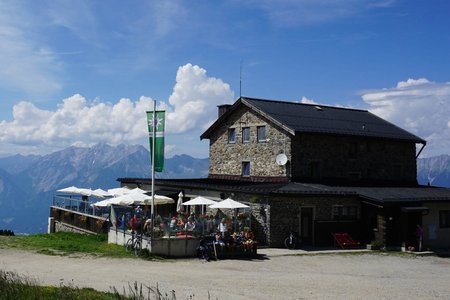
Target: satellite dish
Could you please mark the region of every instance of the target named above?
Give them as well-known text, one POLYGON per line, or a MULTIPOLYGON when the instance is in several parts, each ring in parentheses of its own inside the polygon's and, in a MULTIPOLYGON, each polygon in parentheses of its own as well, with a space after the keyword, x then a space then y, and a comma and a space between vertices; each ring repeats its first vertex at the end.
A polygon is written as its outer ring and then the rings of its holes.
POLYGON ((287 156, 283 153, 276 155, 276 163, 280 166, 284 166, 287 162, 287 156))

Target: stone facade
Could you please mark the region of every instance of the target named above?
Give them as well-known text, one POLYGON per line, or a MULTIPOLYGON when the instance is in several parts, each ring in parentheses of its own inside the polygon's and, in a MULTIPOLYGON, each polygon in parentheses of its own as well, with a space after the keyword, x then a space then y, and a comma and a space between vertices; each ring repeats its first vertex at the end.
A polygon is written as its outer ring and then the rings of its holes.
POLYGON ((358 198, 344 197, 315 197, 311 196, 297 197, 273 197, 266 195, 234 193, 232 197, 236 200, 251 206, 252 228, 258 241, 262 244, 274 247, 284 247, 284 240, 287 236, 290 230, 297 232, 301 232, 301 208, 312 208, 313 214, 311 222, 312 236, 311 245, 328 246, 333 243, 331 233, 341 231, 349 232, 356 238, 360 238, 361 232, 356 230, 359 226, 353 226, 360 221, 361 203, 358 198), (333 218, 333 208, 336 206, 351 206, 357 208, 357 217, 353 220, 337 220, 333 218))
POLYGON ((220 175, 227 178, 248 179, 243 174, 243 162, 250 162, 250 179, 265 178, 282 178, 294 181, 320 181, 371 182, 416 184, 416 172, 415 143, 406 141, 370 138, 366 137, 297 133, 294 137, 246 107, 241 107, 213 132, 210 138, 210 156, 209 173, 211 178, 220 175), (257 126, 266 126, 266 141, 262 142, 257 140, 257 126), (283 153, 288 157, 288 163, 282 166, 278 165, 275 160, 276 156, 283 153), (250 138, 248 142, 243 142, 242 133, 244 128, 250 128, 250 138), (235 130, 235 142, 230 143, 228 139, 228 131, 231 127, 235 130))
POLYGON ((219 174, 240 177, 242 176, 242 162, 250 162, 250 177, 286 177, 290 171, 287 166, 280 166, 276 163, 275 159, 278 154, 285 153, 289 158, 290 154, 290 139, 287 135, 247 108, 239 109, 229 118, 214 132, 210 138, 210 151, 209 174, 212 175, 219 174), (266 141, 262 142, 257 142, 257 126, 266 126, 266 141), (250 129, 250 138, 249 142, 242 142, 242 129, 247 127, 250 129), (235 128, 236 138, 234 143, 228 143, 228 128, 235 128))
POLYGON ((287 236, 290 230, 301 233, 302 229, 300 223, 300 214, 301 208, 312 208, 313 213, 311 225, 312 235, 311 245, 328 245, 332 244, 332 238, 331 233, 343 230, 350 233, 358 234, 351 229, 353 223, 359 221, 360 202, 357 198, 337 197, 316 197, 307 196, 303 197, 284 197, 271 199, 270 212, 270 232, 271 232, 269 244, 276 247, 284 247, 284 240, 287 236), (333 207, 337 205, 348 206, 352 206, 356 207, 358 211, 358 217, 354 220, 337 220, 333 219, 333 207))

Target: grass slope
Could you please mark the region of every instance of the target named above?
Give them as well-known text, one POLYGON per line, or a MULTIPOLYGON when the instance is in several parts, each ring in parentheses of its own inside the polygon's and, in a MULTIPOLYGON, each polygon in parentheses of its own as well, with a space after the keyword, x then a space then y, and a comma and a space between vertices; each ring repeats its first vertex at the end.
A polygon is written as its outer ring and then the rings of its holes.
POLYGON ((0 248, 14 248, 26 250, 33 250, 43 254, 56 255, 86 254, 98 256, 117 257, 132 257, 133 255, 125 250, 122 246, 107 243, 107 235, 88 235, 63 232, 58 232, 51 234, 41 234, 26 236, 0 236, 0 248))

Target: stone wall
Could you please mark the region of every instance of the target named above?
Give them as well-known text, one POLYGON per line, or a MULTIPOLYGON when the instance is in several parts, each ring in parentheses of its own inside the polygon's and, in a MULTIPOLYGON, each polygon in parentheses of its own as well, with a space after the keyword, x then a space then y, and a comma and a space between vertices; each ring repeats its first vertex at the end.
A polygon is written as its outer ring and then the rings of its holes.
POLYGON ((64 223, 59 221, 55 221, 55 232, 68 232, 86 234, 96 234, 78 227, 73 226, 69 224, 64 223))
POLYGON ((384 181, 416 183, 416 171, 415 144, 411 142, 361 137, 303 134, 294 137, 292 154, 292 177, 297 180, 307 180, 314 179, 324 180, 328 179, 332 180, 361 181, 384 181))
POLYGON ((242 107, 217 128, 210 138, 210 156, 209 173, 211 177, 218 175, 242 178, 242 162, 250 162, 250 177, 282 177, 300 181, 340 180, 350 182, 364 181, 369 183, 376 181, 386 183, 393 182, 415 184, 417 175, 416 168, 416 151, 414 142, 351 136, 344 136, 316 134, 298 134, 291 139, 291 135, 269 122, 246 107, 242 107), (257 142, 257 126, 266 126, 266 142, 257 142), (276 156, 281 153, 285 153, 289 162, 283 166, 279 166, 275 161, 276 156), (234 128, 236 132, 236 143, 228 143, 228 128, 234 128), (242 138, 242 130, 245 126, 250 128, 250 141, 243 143, 242 138))
POLYGON ((314 197, 310 196, 300 197, 282 197, 272 198, 266 195, 260 195, 240 194, 234 193, 232 197, 236 200, 245 203, 251 207, 252 229, 256 237, 260 244, 275 247, 284 247, 284 240, 287 236, 290 230, 297 232, 300 230, 300 220, 299 216, 301 207, 313 208, 313 228, 314 244, 321 246, 328 246, 332 245, 331 234, 332 230, 349 232, 358 238, 361 227, 357 224, 358 220, 347 220, 341 221, 337 220, 333 220, 333 205, 354 206, 358 207, 358 218, 359 220, 361 210, 361 202, 356 198, 336 196, 337 197, 314 197))
POLYGON ((270 237, 268 244, 274 247, 284 247, 284 240, 287 236, 290 230, 300 232, 300 220, 299 216, 301 207, 308 207, 313 208, 313 243, 317 245, 324 244, 323 240, 329 241, 332 233, 327 231, 332 227, 338 229, 344 227, 348 230, 354 222, 333 220, 333 205, 340 205, 357 206, 359 213, 361 209, 359 200, 355 198, 337 197, 306 197, 291 197, 275 198, 270 201, 270 237), (327 226, 322 226, 322 232, 317 225, 321 222, 328 222, 327 226))
POLYGON ((278 154, 285 153, 289 158, 290 154, 290 138, 284 133, 268 123, 268 122, 253 112, 246 108, 242 108, 237 111, 210 136, 210 154, 209 173, 237 176, 242 176, 242 162, 246 161, 250 162, 250 177, 278 177, 282 176, 286 177, 290 173, 289 166, 280 166, 276 163, 275 159, 278 154), (266 142, 257 142, 257 126, 266 126, 266 142), (250 127, 250 141, 246 143, 242 143, 242 127, 250 127), (235 128, 236 132, 236 143, 228 143, 228 128, 235 128))
MULTIPOLYGON (((76 228, 73 230, 79 230, 83 232, 94 233, 106 233, 108 229, 108 223, 106 219, 101 217, 86 214, 57 207, 51 205, 50 210, 50 217, 54 218, 55 222, 55 231, 58 231, 58 227, 57 228, 56 221, 60 224, 66 224, 64 225, 57 225, 60 226, 67 226, 71 228, 76 228)), ((64 229, 64 227, 59 227, 59 228, 64 229)), ((66 230, 59 230, 62 231, 68 231, 66 230)))

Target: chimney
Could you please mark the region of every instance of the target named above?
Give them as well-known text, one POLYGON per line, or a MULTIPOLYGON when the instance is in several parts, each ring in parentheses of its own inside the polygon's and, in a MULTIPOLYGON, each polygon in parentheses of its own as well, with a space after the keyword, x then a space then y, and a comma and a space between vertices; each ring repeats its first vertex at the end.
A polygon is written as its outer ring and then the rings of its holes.
POLYGON ((233 105, 229 104, 224 104, 216 106, 218 107, 218 118, 219 118, 233 105))

